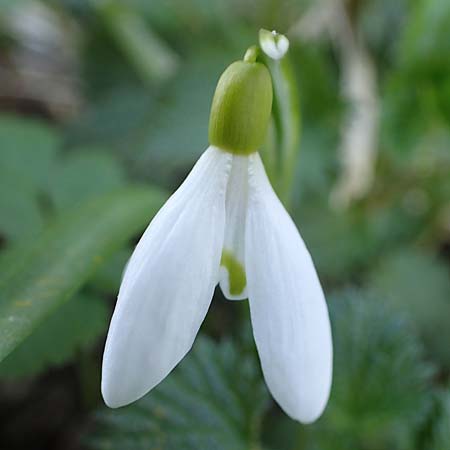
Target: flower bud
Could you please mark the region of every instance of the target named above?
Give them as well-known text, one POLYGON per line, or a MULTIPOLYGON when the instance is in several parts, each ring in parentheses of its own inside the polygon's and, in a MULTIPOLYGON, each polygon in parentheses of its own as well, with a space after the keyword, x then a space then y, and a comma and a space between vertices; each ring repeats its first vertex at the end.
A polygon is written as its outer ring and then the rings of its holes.
POLYGON ((211 109, 209 128, 209 143, 231 153, 246 155, 257 151, 261 146, 265 138, 272 107, 272 84, 270 75, 268 70, 263 64, 255 62, 254 50, 251 48, 243 61, 238 61, 231 64, 224 72, 220 78, 214 96, 211 109))

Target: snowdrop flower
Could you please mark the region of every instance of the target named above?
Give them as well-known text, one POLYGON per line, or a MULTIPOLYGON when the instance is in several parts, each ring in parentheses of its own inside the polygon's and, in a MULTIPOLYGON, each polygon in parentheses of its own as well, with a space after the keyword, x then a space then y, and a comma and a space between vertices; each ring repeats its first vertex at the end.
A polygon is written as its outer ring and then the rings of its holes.
POLYGON ((111 407, 119 407, 137 400, 163 380, 189 351, 208 310, 217 283, 229 300, 249 299, 253 331, 266 383, 274 398, 289 416, 304 423, 312 422, 319 417, 326 405, 330 391, 332 367, 332 346, 329 319, 324 295, 309 253, 293 222, 272 189, 257 150, 263 142, 271 113, 272 97, 271 77, 266 67, 256 61, 255 49, 250 48, 243 60, 231 64, 221 76, 212 103, 209 131, 210 146, 202 155, 186 179, 153 219, 138 244, 126 268, 109 330, 103 359, 102 392, 106 404, 111 407))

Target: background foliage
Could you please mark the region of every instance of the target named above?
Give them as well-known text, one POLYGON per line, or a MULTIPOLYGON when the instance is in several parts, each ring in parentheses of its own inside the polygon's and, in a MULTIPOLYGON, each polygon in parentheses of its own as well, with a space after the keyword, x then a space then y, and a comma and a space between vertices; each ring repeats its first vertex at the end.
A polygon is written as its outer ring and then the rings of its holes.
POLYGON ((0 357, 0 449, 100 449, 403 450, 450 450, 450 38, 450 3, 446 0, 253 1, 20 0, 0 2, 0 357), (122 270, 140 233, 170 193, 182 181, 207 144, 208 115, 215 84, 223 69, 255 42, 260 27, 285 32, 291 40, 290 57, 280 74, 290 81, 262 155, 270 171, 271 154, 281 146, 286 153, 282 174, 272 173, 277 186, 313 255, 329 304, 335 344, 334 379, 330 403, 323 417, 314 425, 302 426, 286 417, 271 400, 264 385, 249 326, 247 302, 226 302, 218 289, 193 351, 159 387, 134 405, 117 411, 104 408, 99 393, 101 353, 122 270), (301 115, 288 113, 299 91, 301 115))

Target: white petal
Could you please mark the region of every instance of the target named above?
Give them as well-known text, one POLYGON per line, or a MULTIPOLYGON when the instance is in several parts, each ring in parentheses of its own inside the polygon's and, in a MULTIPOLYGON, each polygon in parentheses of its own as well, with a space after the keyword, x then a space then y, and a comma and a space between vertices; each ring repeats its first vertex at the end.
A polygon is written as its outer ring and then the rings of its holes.
POLYGON ((260 30, 260 45, 265 54, 271 58, 275 60, 279 60, 285 55, 289 48, 289 41, 285 36, 274 31, 270 32, 266 30, 260 30))
POLYGON ((245 228, 248 192, 248 156, 233 156, 232 165, 228 182, 225 207, 226 211, 225 229, 225 233, 220 273, 220 285, 225 297, 231 300, 246 299, 247 297, 245 266, 245 228))
POLYGON ((160 382, 176 365, 190 349, 209 306, 217 280, 223 240, 225 217, 225 191, 232 156, 211 146, 202 156, 185 181, 154 218, 139 242, 127 266, 108 334, 103 360, 102 379, 102 393, 106 404, 112 407, 122 406, 138 399, 160 382))
POLYGON ((312 422, 320 416, 328 401, 332 374, 332 342, 327 308, 322 289, 309 253, 294 224, 270 186, 259 156, 255 154, 250 157, 249 168, 249 201, 246 232, 246 265, 252 325, 265 379, 270 391, 283 410, 291 417, 304 423, 312 422))

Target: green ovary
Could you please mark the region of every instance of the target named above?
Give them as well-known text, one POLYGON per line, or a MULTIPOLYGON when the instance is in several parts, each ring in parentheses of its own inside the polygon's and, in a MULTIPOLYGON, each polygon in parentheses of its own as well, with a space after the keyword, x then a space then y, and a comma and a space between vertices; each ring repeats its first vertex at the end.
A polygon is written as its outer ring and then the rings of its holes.
POLYGON ((229 278, 229 289, 231 295, 237 295, 241 294, 246 286, 246 276, 244 268, 240 262, 235 258, 231 252, 227 250, 223 250, 221 258, 221 265, 227 269, 229 278))
POLYGON ((209 143, 225 151, 239 155, 248 155, 258 150, 262 145, 265 139, 272 110, 272 83, 269 71, 263 63, 251 62, 252 56, 252 51, 246 61, 237 61, 230 65, 220 77, 212 102, 209 127, 209 143))

